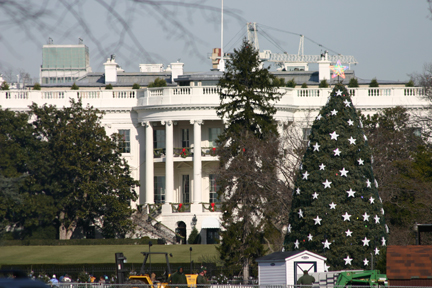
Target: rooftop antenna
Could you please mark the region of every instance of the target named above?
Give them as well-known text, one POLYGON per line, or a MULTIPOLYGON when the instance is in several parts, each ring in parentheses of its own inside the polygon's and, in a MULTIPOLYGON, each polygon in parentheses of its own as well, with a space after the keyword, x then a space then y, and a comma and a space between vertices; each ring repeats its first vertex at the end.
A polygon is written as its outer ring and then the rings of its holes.
POLYGON ((252 22, 254 23, 247 23, 247 31, 248 41, 255 49, 255 50, 259 51, 259 45, 257 31, 256 22, 252 22))
POLYGON ((223 0, 221 0, 221 58, 218 65, 219 71, 222 71, 222 73, 225 69, 224 59, 223 44, 223 0))
POLYGON ((298 56, 303 56, 304 54, 304 35, 300 35, 300 40, 298 52, 298 56))
POLYGON ((83 39, 81 38, 79 38, 79 43, 77 44, 83 44, 83 39))

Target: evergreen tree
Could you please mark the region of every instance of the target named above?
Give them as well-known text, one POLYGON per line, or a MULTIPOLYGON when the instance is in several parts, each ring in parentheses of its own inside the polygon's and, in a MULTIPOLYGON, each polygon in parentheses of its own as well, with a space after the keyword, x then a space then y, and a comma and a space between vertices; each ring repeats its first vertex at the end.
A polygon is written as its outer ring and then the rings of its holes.
POLYGON ((132 87, 132 89, 140 89, 140 85, 138 83, 134 83, 132 87))
POLYGON ((289 80, 286 85, 286 87, 293 88, 295 88, 297 84, 296 83, 294 79, 293 77, 293 79, 289 80))
POLYGON ((161 78, 157 77, 154 81, 149 83, 148 86, 148 88, 162 87, 166 87, 167 85, 167 84, 166 80, 161 78))
POLYGON ((105 87, 106 90, 113 90, 113 87, 111 83, 109 85, 108 83, 105 87))
POLYGON ((348 87, 352 88, 356 88, 359 87, 358 81, 357 78, 351 78, 349 82, 348 87))
POLYGON ((239 50, 235 49, 232 58, 226 63, 226 70, 218 85, 221 89, 220 96, 220 105, 217 109, 218 116, 227 121, 229 125, 219 137, 217 152, 220 160, 220 167, 217 171, 220 197, 224 200, 222 204, 223 215, 222 220, 224 229, 221 233, 223 240, 219 250, 226 266, 237 271, 242 271, 244 279, 248 279, 250 268, 257 264, 252 260, 265 254, 262 242, 265 222, 275 210, 270 208, 275 192, 275 186, 278 182, 276 172, 276 161, 279 156, 279 148, 277 126, 273 116, 276 112, 274 104, 282 96, 277 91, 279 81, 271 74, 267 68, 260 69, 258 52, 245 40, 239 50))
POLYGON ((0 89, 3 90, 9 90, 9 86, 7 82, 6 81, 2 81, 4 82, 0 85, 0 89))
POLYGON ((379 87, 379 84, 376 78, 373 78, 370 83, 369 86, 369 87, 373 87, 374 88, 379 87))
POLYGON ((41 85, 40 84, 36 82, 33 87, 33 90, 41 90, 41 85))
POLYGON ((72 86, 71 85, 71 90, 79 90, 79 86, 74 82, 72 86))
POLYGON ((262 138, 265 133, 273 134, 277 134, 277 126, 273 116, 276 112, 273 102, 280 100, 281 94, 277 90, 278 86, 272 85, 277 77, 270 73, 268 68, 259 69, 260 62, 258 52, 245 39, 239 51, 235 49, 232 58, 226 64, 226 70, 223 76, 219 81, 218 85, 221 89, 220 96, 220 105, 217 109, 217 114, 220 118, 228 120, 229 125, 224 134, 227 135, 232 132, 237 133, 241 131, 249 131, 258 138, 262 138))
POLYGON ((347 89, 341 84, 336 84, 331 94, 328 102, 321 110, 313 124, 308 146, 298 173, 293 192, 292 208, 290 214, 290 223, 285 241, 285 245, 288 250, 306 249, 327 257, 327 263, 332 270, 345 269, 367 269, 371 267, 370 258, 372 252, 375 262, 384 256, 387 239, 383 206, 378 193, 378 184, 374 178, 371 153, 367 143, 367 137, 363 134, 362 124, 353 105, 347 89))
POLYGON ((320 82, 319 87, 320 88, 328 88, 329 86, 329 85, 326 79, 324 79, 320 82))

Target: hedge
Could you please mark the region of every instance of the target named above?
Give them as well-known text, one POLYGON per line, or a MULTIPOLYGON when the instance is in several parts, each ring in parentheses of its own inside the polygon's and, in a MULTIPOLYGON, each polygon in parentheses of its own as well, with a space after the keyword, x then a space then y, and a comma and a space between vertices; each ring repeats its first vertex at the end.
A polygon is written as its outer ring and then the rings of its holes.
POLYGON ((15 240, 0 240, 0 246, 53 246, 76 245, 147 245, 151 240, 153 244, 165 244, 162 239, 151 239, 147 237, 144 237, 140 239, 75 239, 65 240, 43 239, 15 240))

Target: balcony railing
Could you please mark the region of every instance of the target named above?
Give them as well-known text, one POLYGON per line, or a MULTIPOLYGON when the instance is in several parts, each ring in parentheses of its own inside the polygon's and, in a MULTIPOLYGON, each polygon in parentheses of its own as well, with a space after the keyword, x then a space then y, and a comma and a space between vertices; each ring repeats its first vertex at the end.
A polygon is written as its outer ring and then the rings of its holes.
MULTIPOLYGON (((194 153, 194 148, 192 147, 185 147, 181 148, 173 148, 173 156, 176 157, 183 157, 181 158, 193 157, 194 153)), ((201 156, 205 157, 208 156, 213 156, 211 157, 217 156, 216 149, 218 148, 214 147, 202 147, 201 150, 201 156)), ((155 148, 154 150, 153 148, 154 154, 154 158, 161 158, 166 156, 166 148, 155 148)))
POLYGON ((203 147, 201 148, 202 152, 202 156, 217 156, 216 149, 216 147, 203 147))
MULTIPOLYGON (((220 103, 219 93, 220 89, 216 86, 192 86, 190 87, 169 87, 132 90, 60 90, 16 90, 0 91, 0 100, 3 108, 20 108, 27 109, 33 102, 39 105, 52 104, 59 106, 68 106, 70 99, 82 99, 84 105, 88 104, 99 107, 120 107, 130 108, 136 106, 144 106, 183 105, 217 107, 220 103)), ((369 87, 347 88, 357 108, 374 106, 376 108, 401 105, 406 106, 424 106, 428 104, 422 97, 425 93, 421 87, 398 87, 384 86, 375 88, 369 87), (369 101, 373 96, 373 102, 369 101)), ((277 104, 278 107, 291 106, 312 106, 317 107, 325 105, 332 88, 280 88, 280 92, 284 94, 277 104)))
POLYGON ((191 210, 191 203, 170 203, 172 208, 172 213, 189 213, 191 210))
POLYGON ((191 157, 193 154, 193 148, 189 147, 185 147, 183 148, 174 148, 174 157, 183 157, 181 158, 191 157))
POLYGON ((206 203, 202 202, 199 204, 202 204, 202 211, 204 212, 208 211, 213 212, 221 212, 222 210, 222 203, 218 202, 219 203, 206 203))

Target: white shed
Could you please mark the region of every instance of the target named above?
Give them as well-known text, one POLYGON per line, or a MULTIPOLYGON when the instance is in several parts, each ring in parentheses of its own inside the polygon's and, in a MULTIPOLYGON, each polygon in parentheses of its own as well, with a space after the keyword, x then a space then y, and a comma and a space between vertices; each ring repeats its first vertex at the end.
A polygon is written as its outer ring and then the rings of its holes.
POLYGON ((310 273, 325 272, 325 264, 326 258, 320 255, 319 255, 306 250, 302 251, 276 252, 257 259, 258 267, 258 275, 259 285, 292 285, 296 284, 297 280, 303 275, 303 271, 306 270, 310 273))

